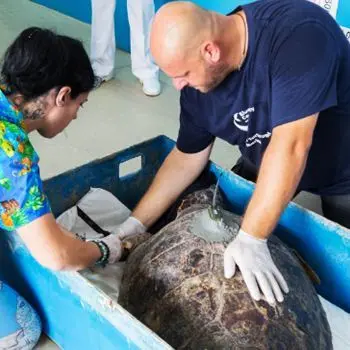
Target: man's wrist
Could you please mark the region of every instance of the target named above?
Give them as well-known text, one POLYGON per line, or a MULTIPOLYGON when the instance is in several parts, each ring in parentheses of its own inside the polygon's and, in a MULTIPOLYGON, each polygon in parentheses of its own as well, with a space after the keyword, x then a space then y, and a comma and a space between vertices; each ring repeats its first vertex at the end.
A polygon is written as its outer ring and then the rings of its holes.
POLYGON ((253 241, 253 240, 262 242, 266 242, 268 238, 269 237, 262 237, 254 235, 251 234, 241 228, 240 229, 237 235, 241 235, 239 236, 244 238, 244 239, 253 241))

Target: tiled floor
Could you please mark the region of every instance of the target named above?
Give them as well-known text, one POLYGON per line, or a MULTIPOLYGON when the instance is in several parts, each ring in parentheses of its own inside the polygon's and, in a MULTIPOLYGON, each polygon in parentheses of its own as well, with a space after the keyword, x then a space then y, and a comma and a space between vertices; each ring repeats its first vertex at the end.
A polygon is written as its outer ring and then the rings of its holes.
MULTIPOLYGON (((147 97, 142 93, 140 85, 131 73, 129 55, 119 51, 116 58, 116 79, 105 84, 99 89, 90 94, 89 101, 81 111, 78 119, 71 124, 61 135, 52 140, 45 140, 35 133, 30 136, 41 158, 41 172, 44 179, 63 171, 111 153, 160 134, 164 134, 176 139, 178 128, 178 94, 171 85, 170 81, 162 73, 163 92, 159 97, 153 98, 147 97)), ((90 26, 35 4, 27 0, 0 0, 0 55, 21 30, 29 26, 42 26, 57 30, 58 32, 80 38, 88 51, 89 45, 90 26)), ((217 141, 211 158, 221 165, 227 168, 231 167, 239 154, 237 149, 221 141, 217 141)), ((319 200, 313 196, 302 194, 297 198, 298 202, 319 212, 319 200)), ((38 349, 56 349, 55 345, 43 338, 38 349)))

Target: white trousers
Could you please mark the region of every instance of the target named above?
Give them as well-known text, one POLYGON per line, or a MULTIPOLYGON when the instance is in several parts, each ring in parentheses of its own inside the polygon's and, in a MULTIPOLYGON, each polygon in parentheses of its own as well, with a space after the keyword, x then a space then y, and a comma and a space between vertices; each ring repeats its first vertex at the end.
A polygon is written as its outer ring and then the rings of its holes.
MULTIPOLYGON (((158 78, 159 67, 152 61, 149 46, 149 38, 151 22, 155 11, 153 0, 127 0, 127 9, 130 28, 131 65, 133 74, 140 79, 153 78, 158 78)), ((108 75, 113 71, 115 62, 115 33, 114 16, 116 5, 116 0, 91 0, 92 11, 91 48, 90 56, 95 75, 103 77, 108 75)))

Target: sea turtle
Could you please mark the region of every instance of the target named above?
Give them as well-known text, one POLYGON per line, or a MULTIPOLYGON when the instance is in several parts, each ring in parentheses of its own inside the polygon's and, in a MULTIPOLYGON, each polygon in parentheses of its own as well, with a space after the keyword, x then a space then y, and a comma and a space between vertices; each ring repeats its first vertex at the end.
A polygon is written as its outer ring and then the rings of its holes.
POLYGON ((313 285, 293 252, 273 234, 269 240, 268 244, 275 263, 287 281, 290 291, 285 297, 284 302, 271 307, 264 299, 258 302, 252 300, 239 270, 232 279, 225 279, 223 273, 223 254, 229 236, 234 237, 239 229, 241 217, 223 209, 223 198, 218 194, 217 207, 223 214, 224 224, 219 226, 218 237, 212 237, 201 231, 201 227, 205 227, 206 217, 215 190, 211 187, 197 191, 187 196, 178 209, 176 219, 168 224, 132 252, 127 260, 118 302, 127 310, 176 349, 273 349, 332 349, 332 338, 328 322, 313 285))

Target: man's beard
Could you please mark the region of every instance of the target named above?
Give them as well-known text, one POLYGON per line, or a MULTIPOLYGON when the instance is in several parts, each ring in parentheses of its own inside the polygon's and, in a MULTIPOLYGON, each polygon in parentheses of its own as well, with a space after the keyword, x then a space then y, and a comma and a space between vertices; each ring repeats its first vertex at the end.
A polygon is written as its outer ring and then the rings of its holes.
POLYGON ((197 88, 200 92, 205 93, 207 93, 213 90, 223 82, 226 78, 230 72, 227 64, 225 63, 220 63, 218 65, 206 68, 205 71, 206 76, 209 77, 207 81, 202 86, 198 86, 197 88))

